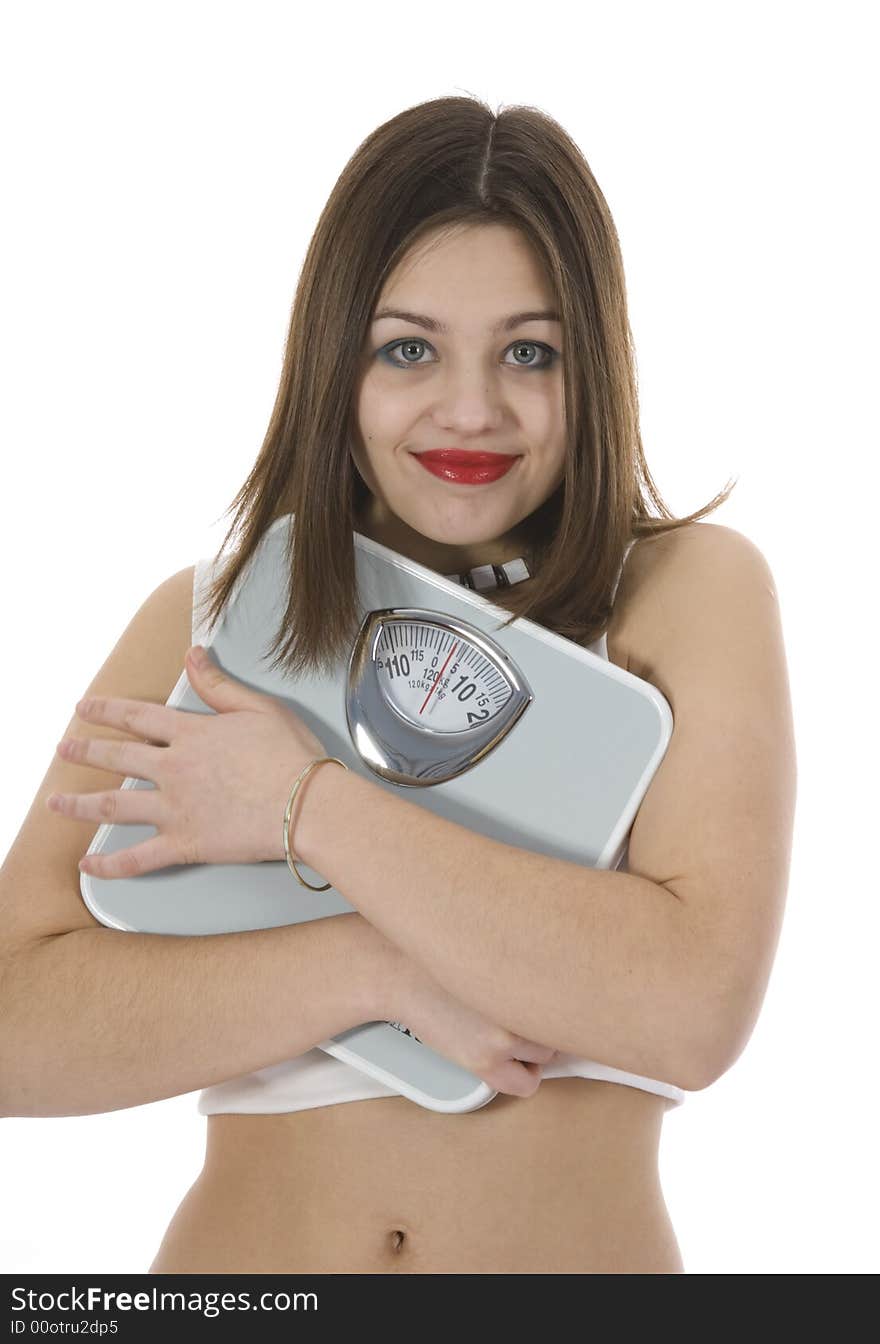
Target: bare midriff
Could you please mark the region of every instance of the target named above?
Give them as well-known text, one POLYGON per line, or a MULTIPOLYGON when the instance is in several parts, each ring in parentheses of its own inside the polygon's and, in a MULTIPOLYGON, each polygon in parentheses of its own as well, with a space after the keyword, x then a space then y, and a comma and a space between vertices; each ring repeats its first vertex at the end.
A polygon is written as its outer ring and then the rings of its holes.
POLYGON ((209 1116, 204 1168, 177 1209, 149 1271, 153 1273, 682 1273, 683 1262, 661 1190, 658 1166, 659 1137, 667 1099, 633 1087, 583 1078, 548 1078, 527 1099, 501 1094, 476 1111, 454 1115, 432 1112, 402 1097, 384 1097, 278 1114, 218 1114, 209 1116))

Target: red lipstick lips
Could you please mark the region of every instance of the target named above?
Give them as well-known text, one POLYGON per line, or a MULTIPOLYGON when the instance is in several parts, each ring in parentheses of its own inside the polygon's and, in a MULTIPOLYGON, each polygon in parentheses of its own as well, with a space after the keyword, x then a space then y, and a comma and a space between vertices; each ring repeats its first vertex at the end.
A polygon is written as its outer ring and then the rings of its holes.
POLYGON ((473 485, 490 483, 504 475, 518 459, 516 455, 505 455, 456 449, 444 450, 434 450, 414 455, 423 467, 439 478, 454 483, 473 485))

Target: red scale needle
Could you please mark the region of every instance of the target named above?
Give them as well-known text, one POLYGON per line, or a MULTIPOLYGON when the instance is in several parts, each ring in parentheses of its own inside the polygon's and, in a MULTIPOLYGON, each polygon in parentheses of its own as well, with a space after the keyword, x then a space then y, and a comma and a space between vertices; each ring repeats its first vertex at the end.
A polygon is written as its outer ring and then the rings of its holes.
POLYGON ((419 712, 421 714, 429 701, 437 686, 440 682, 452 656, 458 646, 458 642, 453 646, 438 676, 427 695, 419 712))

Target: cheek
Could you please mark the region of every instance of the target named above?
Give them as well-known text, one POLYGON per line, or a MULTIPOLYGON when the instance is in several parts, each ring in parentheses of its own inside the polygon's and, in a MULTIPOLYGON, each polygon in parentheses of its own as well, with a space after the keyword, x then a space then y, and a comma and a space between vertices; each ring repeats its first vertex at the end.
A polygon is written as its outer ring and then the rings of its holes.
POLYGON ((395 376, 393 372, 374 366, 365 377, 361 385, 358 401, 358 412, 363 422, 376 427, 376 433, 385 425, 392 425, 408 414, 408 410, 419 398, 412 395, 414 389, 400 385, 407 382, 406 374, 395 376))
POLYGON ((522 375, 511 395, 510 404, 517 419, 530 441, 536 444, 555 444, 563 437, 565 416, 563 392, 561 382, 551 378, 546 382, 540 381, 544 375, 536 373, 532 376, 522 375))

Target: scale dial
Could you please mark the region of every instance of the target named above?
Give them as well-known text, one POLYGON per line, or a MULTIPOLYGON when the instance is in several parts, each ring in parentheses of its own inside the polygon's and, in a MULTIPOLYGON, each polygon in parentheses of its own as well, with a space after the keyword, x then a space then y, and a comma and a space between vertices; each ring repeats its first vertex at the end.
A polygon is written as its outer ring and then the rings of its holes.
POLYGON ((501 647, 466 622, 429 610, 413 608, 391 608, 369 613, 355 643, 349 669, 347 716, 352 739, 363 760, 374 772, 397 783, 419 786, 443 782, 471 767, 502 740, 534 698, 521 673, 501 647))
POLYGON ((381 625, 373 654, 383 695, 394 710, 417 728, 428 727, 437 732, 462 732, 484 723, 503 710, 515 692, 512 683, 477 644, 447 626, 420 621, 389 621, 381 625))

